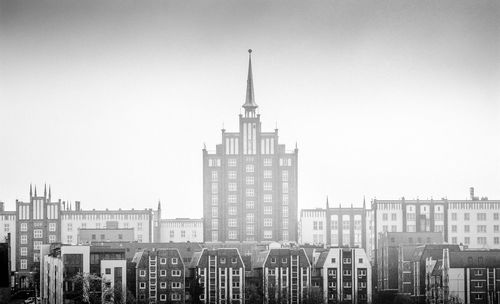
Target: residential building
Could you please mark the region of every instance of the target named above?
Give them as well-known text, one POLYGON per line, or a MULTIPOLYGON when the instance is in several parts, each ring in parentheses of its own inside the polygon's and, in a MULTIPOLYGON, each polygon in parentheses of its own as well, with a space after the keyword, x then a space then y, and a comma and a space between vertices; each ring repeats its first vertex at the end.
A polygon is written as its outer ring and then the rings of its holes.
POLYGON ((500 275, 500 250, 469 250, 450 252, 447 248, 442 251, 443 253, 441 258, 437 260, 430 257, 426 259, 426 299, 427 303, 500 303, 500 280, 497 279, 500 275))
POLYGON ((161 238, 160 242, 194 242, 203 243, 203 219, 175 218, 177 219, 162 219, 160 223, 161 234, 161 238))
POLYGON ((16 245, 16 219, 17 219, 15 211, 6 211, 5 208, 4 202, 0 202, 0 243, 5 242, 9 239, 11 244, 10 257, 11 264, 10 265, 10 270, 15 272, 16 268, 16 252, 17 254, 16 245), (10 238, 8 237, 10 233, 10 238))
POLYGON ((449 252, 457 252, 463 250, 460 246, 452 244, 430 244, 419 246, 414 250, 410 265, 410 271, 411 278, 409 279, 405 277, 400 279, 400 284, 399 293, 403 293, 411 296, 416 303, 425 303, 426 291, 426 278, 425 274, 426 270, 426 260, 430 258, 437 260, 442 258, 443 249, 448 249, 449 252), (403 284, 404 289, 400 288, 403 284))
POLYGON ((127 303, 127 261, 122 259, 118 260, 101 260, 100 262, 102 271, 100 275, 101 275, 102 283, 101 287, 102 293, 102 303, 127 303))
POLYGON ((338 208, 330 207, 327 198, 326 208, 306 209, 301 209, 299 228, 299 244, 305 244, 322 245, 327 246, 340 247, 345 246, 363 248, 370 257, 371 253, 371 210, 367 209, 363 200, 363 207, 347 207, 338 206, 338 208))
POLYGON ((146 250, 137 252, 132 261, 135 268, 136 278, 136 284, 135 286, 137 303, 185 303, 185 266, 181 256, 177 249, 162 249, 146 250))
MULTIPOLYGON (((380 235, 378 247, 375 253, 376 259, 373 267, 375 272, 374 277, 376 284, 377 291, 399 291, 399 281, 405 272, 409 271, 411 258, 416 247, 426 244, 443 244, 443 237, 441 232, 386 232, 380 235), (400 256, 402 256, 400 261, 400 256)), ((403 276, 410 276, 408 272, 403 276)))
POLYGON ((286 241, 297 241, 297 217, 298 149, 287 151, 285 145, 279 143, 278 128, 271 132, 262 132, 260 116, 257 112, 258 105, 255 103, 251 59, 249 59, 246 100, 243 105, 244 113, 239 115, 239 132, 227 132, 222 128, 222 143, 217 145, 215 151, 209 151, 203 148, 203 180, 204 238, 205 242, 226 242, 255 241, 259 242, 286 241))
POLYGON ((46 251, 49 247, 48 254, 41 256, 40 281, 40 296, 43 303, 52 304, 61 304, 71 302, 77 303, 82 301, 83 280, 75 280, 75 277, 81 274, 83 278, 90 273, 90 246, 73 246, 53 244, 49 246, 45 245, 41 251, 46 251))
POLYGON ((11 281, 11 257, 10 250, 11 252, 10 241, 10 233, 8 233, 4 241, 0 241, 0 303, 6 303, 10 301, 11 281))
POLYGON ((37 190, 35 185, 34 192, 30 184, 30 198, 29 202, 23 202, 16 199, 16 242, 16 258, 15 286, 18 288, 32 288, 38 279, 35 274, 39 272, 40 264, 40 249, 42 244, 54 243, 60 241, 60 227, 61 223, 60 214, 60 210, 61 202, 51 202, 51 188, 44 187, 43 195, 37 195, 37 190))
POLYGON ((474 195, 474 188, 470 188, 470 200, 449 200, 448 203, 448 241, 453 244, 462 244, 469 248, 500 249, 500 200, 490 200, 486 197, 479 198, 474 195))
POLYGON ((154 238, 155 226, 154 219, 158 217, 156 214, 161 212, 161 209, 156 210, 150 209, 137 210, 133 209, 129 210, 94 210, 82 210, 80 202, 76 201, 74 207, 67 203, 61 212, 61 242, 68 244, 78 244, 78 234, 80 229, 133 229, 134 235, 133 240, 142 243, 150 243, 154 238))
POLYGON ((103 242, 131 242, 135 240, 134 235, 134 228, 78 228, 77 241, 78 244, 89 244, 103 242))
POLYGON ((252 267, 259 273, 259 277, 262 283, 262 287, 264 298, 264 303, 274 303, 275 300, 278 303, 302 303, 303 299, 308 295, 311 287, 311 276, 312 266, 308 257, 304 249, 280 248, 274 248, 257 254, 255 263, 252 263, 252 267))
POLYGON ((212 250, 205 248, 203 250, 194 254, 193 259, 189 267, 192 273, 193 280, 197 280, 202 288, 200 299, 203 303, 217 304, 228 303, 245 303, 245 265, 241 256, 237 249, 223 248, 212 250))
POLYGON ((320 289, 322 292, 324 303, 371 303, 372 299, 371 267, 369 258, 364 249, 360 248, 330 248, 320 253, 314 264, 315 271, 316 275, 320 277, 320 289))

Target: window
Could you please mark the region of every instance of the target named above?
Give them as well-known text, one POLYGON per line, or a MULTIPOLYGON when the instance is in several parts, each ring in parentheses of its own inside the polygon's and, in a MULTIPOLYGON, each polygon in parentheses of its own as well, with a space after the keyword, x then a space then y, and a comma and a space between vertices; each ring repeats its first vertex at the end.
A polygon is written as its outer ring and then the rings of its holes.
POLYGON ((34 246, 34 250, 39 250, 41 249, 42 241, 35 241, 33 242, 34 246))
POLYGON ((166 289, 167 287, 167 286, 166 282, 161 282, 160 285, 161 290, 162 289, 166 289))
POLYGON ((254 209, 254 201, 246 201, 246 208, 249 209, 254 209))
POLYGON ((468 232, 466 233, 470 232, 470 226, 468 225, 464 225, 464 232, 468 232))
POLYGON ((176 301, 177 301, 181 300, 181 296, 177 293, 172 293, 171 296, 171 300, 176 301))
POLYGON ((139 285, 140 289, 146 289, 146 283, 144 282, 140 282, 139 285))
POLYGON ((181 283, 179 282, 172 282, 172 287, 173 289, 177 289, 181 288, 181 283))
POLYGON ((235 159, 228 159, 228 166, 231 167, 235 167, 237 164, 237 160, 235 159))
POLYGON ((56 223, 49 223, 49 231, 52 232, 56 231, 56 223))
POLYGON ((281 262, 283 263, 287 263, 287 258, 282 258, 281 262))
POLYGON ((20 227, 20 231, 25 232, 27 231, 27 223, 21 223, 20 227))
POLYGON ((272 203, 272 194, 264 194, 263 199, 264 199, 264 203, 272 203))
POLYGON ((231 191, 236 191, 237 188, 236 183, 228 183, 228 190, 231 191))
POLYGON ((255 195, 254 189, 250 188, 247 188, 246 191, 246 197, 254 197, 255 195))
POLYGON ((496 233, 500 232, 499 225, 494 225, 493 228, 495 229, 493 229, 495 233, 496 233))
POLYGON ((331 258, 331 263, 334 263, 332 264, 336 263, 336 258, 331 258))
POLYGON ((213 182, 217 182, 218 180, 218 172, 216 171, 212 171, 211 174, 212 180, 213 182))
POLYGON ((360 257, 358 261, 361 265, 363 263, 363 259, 361 258, 360 257))
POLYGON ((55 243, 56 241, 56 235, 49 235, 49 243, 55 243))
POLYGON ((458 220, 457 219, 457 213, 452 213, 451 215, 451 219, 454 221, 458 220))
POLYGON ((229 218, 231 219, 228 219, 228 227, 237 227, 237 219, 233 218, 229 218))
POLYGON ((140 231, 142 230, 142 223, 137 223, 137 230, 140 231))
POLYGON ((272 215, 272 206, 264 206, 264 214, 267 215, 272 215))
POLYGON ((264 221, 264 227, 272 227, 272 218, 265 218, 264 221))
POLYGON ((384 213, 382 216, 383 220, 386 221, 388 220, 388 214, 384 213))
POLYGON ((181 276, 181 271, 179 270, 172 270, 171 275, 174 276, 178 277, 181 276))
POLYGON ((27 256, 28 249, 26 248, 28 247, 21 247, 20 250, 20 255, 23 256, 27 256))
POLYGON ((344 270, 343 273, 344 276, 351 276, 351 270, 344 270))
POLYGON ((452 244, 457 244, 457 237, 452 237, 452 244))
POLYGON ((228 179, 236 179, 237 176, 236 171, 228 171, 228 179))
POLYGON ((477 276, 482 276, 483 274, 483 270, 481 269, 474 269, 474 275, 477 276))
POLYGON ((486 225, 478 225, 477 228, 477 232, 480 233, 486 233, 487 231, 486 225))
POLYGON ((283 170, 282 173, 282 180, 283 182, 287 182, 289 179, 288 170, 283 170))
POLYGON ((238 276, 240 274, 239 269, 233 269, 232 272, 233 277, 234 276, 238 276))
POLYGON ((218 228, 218 219, 212 219, 212 230, 217 230, 218 228))
POLYGON ((170 230, 169 233, 170 238, 173 238, 175 235, 175 231, 174 230, 170 230))
POLYGON ((246 185, 254 185, 254 177, 252 176, 246 176, 245 181, 246 179, 246 185))
POLYGON ((35 229, 34 232, 34 238, 42 238, 43 236, 43 230, 41 229, 35 229))
POLYGON ((283 205, 288 205, 289 201, 289 197, 288 194, 283 194, 282 198, 283 200, 283 205))
POLYGON ((464 213, 464 219, 465 221, 469 221, 470 219, 470 214, 468 213, 464 213))
POLYGON ((264 166, 267 167, 272 166, 272 159, 270 158, 265 158, 264 161, 264 166))
POLYGON ((68 223, 67 226, 67 231, 72 231, 73 230, 72 227, 72 223, 68 223))
POLYGON ((178 263, 178 258, 173 258, 172 257, 171 262, 173 265, 177 265, 178 263))
POLYGON ((264 170, 264 179, 271 179, 272 177, 272 171, 270 170, 264 170))
POLYGON ((485 221, 486 219, 486 213, 478 213, 477 216, 477 220, 480 221, 485 221))
POLYGON ((253 173, 254 171, 254 165, 252 164, 247 164, 246 167, 246 172, 249 173, 253 173))
POLYGON ((498 237, 494 237, 494 244, 498 245, 499 243, 500 245, 500 238, 498 237))
POLYGON ((252 225, 247 225, 246 228, 246 234, 249 235, 249 236, 254 235, 254 226, 252 225))
POLYGON ((464 244, 470 244, 470 237, 465 237, 464 240, 464 244))
POLYGON ((272 230, 264 230, 264 239, 271 239, 272 237, 272 230))
POLYGON ((289 191, 288 187, 288 183, 287 182, 283 182, 282 185, 282 193, 283 193, 287 194, 289 191))
POLYGON ((500 213, 495 213, 493 214, 494 220, 499 220, 500 219, 499 214, 500 213))
POLYGON ((20 268, 23 269, 27 269, 27 260, 25 259, 21 259, 20 262, 20 268))
POLYGON ((110 275, 111 273, 111 269, 109 268, 105 268, 105 274, 110 275))
POLYGON ((478 245, 486 245, 487 241, 486 243, 486 237, 478 237, 477 240, 478 245))
POLYGON ((233 288, 238 287, 240 287, 240 283, 238 282, 233 282, 232 285, 233 288))
POLYGON ((344 258, 343 261, 344 264, 351 264, 351 258, 344 258))
POLYGON ((453 225, 451 226, 452 230, 451 228, 452 232, 457 232, 457 226, 455 225, 453 225))
POLYGON ((186 231, 185 230, 181 230, 181 237, 184 238, 185 238, 186 234, 186 231))
POLYGON ((229 239, 233 240, 237 239, 237 231, 235 230, 229 230, 228 237, 229 239))
POLYGON ((359 282, 359 287, 362 288, 366 288, 366 282, 359 282))
POLYGON ((397 219, 397 214, 396 213, 392 213, 391 215, 391 219, 392 221, 396 221, 397 219))
POLYGON ((235 300, 239 300, 240 299, 240 295, 238 294, 232 294, 232 299, 235 300))
POLYGON ((167 260, 166 258, 160 258, 160 264, 166 264, 167 260))
POLYGON ((396 225, 392 225, 391 228, 391 232, 397 232, 397 226, 396 225))
POLYGON ((264 191, 272 191, 272 182, 264 182, 263 189, 264 187, 264 191))
POLYGON ((139 273, 140 278, 141 277, 145 277, 146 275, 146 271, 144 270, 140 270, 139 273))
POLYGON ((218 232, 216 231, 212 231, 211 233, 211 237, 212 241, 217 242, 218 240, 218 232))

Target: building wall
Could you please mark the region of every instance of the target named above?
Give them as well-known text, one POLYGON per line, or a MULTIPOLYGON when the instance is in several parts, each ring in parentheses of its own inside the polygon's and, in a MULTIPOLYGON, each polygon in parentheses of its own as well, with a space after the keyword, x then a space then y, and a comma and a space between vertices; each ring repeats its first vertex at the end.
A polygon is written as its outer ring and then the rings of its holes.
POLYGON ((78 228, 78 244, 87 244, 99 242, 130 242, 134 241, 134 228, 124 228, 114 229, 110 228, 104 229, 88 229, 78 228))
POLYGON ((160 242, 203 242, 203 219, 165 219, 160 221, 160 227, 161 231, 160 233, 161 237, 160 242))
POLYGON ((78 229, 92 229, 115 228, 134 228, 134 241, 147 243, 152 241, 153 225, 153 213, 151 208, 146 210, 100 210, 84 211, 66 210, 61 212, 61 242, 69 244, 77 244, 78 238, 78 229))
POLYGON ((449 227, 448 232, 449 236, 448 240, 453 244, 462 244, 472 248, 500 248, 500 201, 449 201, 448 208, 448 219, 449 227))
POLYGON ((301 210, 300 214, 299 231, 299 244, 304 244, 325 245, 326 243, 327 232, 326 231, 326 213, 325 209, 318 208, 316 209, 305 209, 301 210))
POLYGON ((121 299, 120 303, 126 303, 127 289, 126 283, 127 283, 127 260, 101 260, 101 277, 103 281, 103 287, 102 285, 103 295, 103 302, 105 299, 105 292, 108 288, 112 288, 113 292, 113 300, 118 302, 119 299, 114 298, 117 290, 121 290, 121 299), (105 285, 109 283, 109 286, 105 285))
POLYGON ((16 242, 17 238, 16 229, 16 213, 13 211, 4 211, 3 208, 0 211, 0 242, 4 242, 7 238, 10 232, 11 251, 10 249, 11 267, 11 271, 16 271, 16 257, 17 249, 16 242))

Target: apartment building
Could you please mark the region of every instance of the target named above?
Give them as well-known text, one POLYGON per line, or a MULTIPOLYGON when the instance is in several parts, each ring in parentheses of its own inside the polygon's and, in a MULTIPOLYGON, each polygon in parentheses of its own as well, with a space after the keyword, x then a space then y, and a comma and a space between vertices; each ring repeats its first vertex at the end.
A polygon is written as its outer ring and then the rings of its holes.
POLYGON ((200 299, 203 303, 217 304, 234 303, 245 303, 245 265, 241 256, 238 250, 229 248, 210 249, 204 248, 203 250, 194 254, 193 259, 189 267, 191 269, 194 278, 202 288, 200 299))
POLYGON ((260 115, 257 111, 258 106, 255 102, 251 58, 249 58, 246 101, 243 105, 244 114, 239 114, 239 132, 227 132, 222 128, 222 143, 217 145, 215 151, 203 150, 203 180, 204 242, 229 242, 252 241, 262 242, 283 241, 297 241, 298 196, 297 192, 298 174, 298 149, 287 150, 285 145, 279 143, 278 128, 270 132, 264 132, 261 127, 260 115))
POLYGON ((369 258, 364 249, 360 248, 329 248, 319 254, 314 263, 315 274, 320 277, 322 295, 325 303, 371 303, 372 299, 372 294, 371 267, 369 258))
POLYGON ((89 244, 103 242, 133 242, 135 239, 134 232, 134 228, 78 228, 77 239, 77 244, 89 244))
POLYGON ((367 209, 364 200, 362 207, 353 207, 353 204, 349 207, 342 207, 342 203, 337 207, 330 207, 329 203, 327 198, 326 208, 306 209, 302 209, 300 214, 299 231, 299 244, 307 244, 340 247, 345 246, 363 248, 370 257, 371 253, 372 243, 371 232, 371 210, 367 209))
POLYGON ((160 242, 194 242, 203 243, 203 219, 175 218, 177 219, 162 219, 160 223, 161 231, 161 237, 160 242))
POLYGON ((16 268, 16 252, 17 254, 16 245, 16 239, 17 241, 16 232, 16 219, 17 219, 15 211, 6 211, 4 202, 0 202, 0 243, 5 242, 9 239, 9 233, 10 235, 10 248, 11 246, 10 255, 10 270, 15 272, 16 268))
POLYGON ((443 244, 443 237, 441 232, 386 232, 380 236, 378 247, 376 251, 376 259, 373 264, 374 272, 374 278, 376 282, 377 291, 391 291, 398 292, 400 287, 399 285, 400 279, 404 276, 411 277, 410 272, 410 263, 412 254, 416 247, 427 244, 443 244))
POLYGON ((137 303, 185 303, 185 266, 180 253, 177 249, 169 248, 158 248, 151 250, 145 250, 136 253, 132 261, 135 268, 136 280, 135 286, 137 303))
POLYGON ((451 252, 447 249, 443 249, 443 253, 441 258, 436 260, 431 257, 427 258, 426 263, 426 291, 427 289, 426 298, 427 303, 500 303, 500 280, 498 279, 500 275, 500 250, 467 250, 456 252, 451 252))
POLYGON ((299 303, 308 295, 311 285, 312 266, 308 257, 304 249, 282 248, 274 248, 260 253, 256 256, 256 260, 252 267, 256 270, 261 281, 264 298, 264 303, 273 303, 273 301, 283 301, 290 304, 299 303))

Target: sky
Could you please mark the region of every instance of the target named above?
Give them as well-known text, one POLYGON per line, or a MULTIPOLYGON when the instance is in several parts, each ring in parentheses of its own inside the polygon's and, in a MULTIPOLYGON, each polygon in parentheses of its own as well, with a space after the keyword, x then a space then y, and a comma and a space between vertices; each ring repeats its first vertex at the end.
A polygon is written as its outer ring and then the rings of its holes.
POLYGON ((0 0, 0 198, 9 210, 15 210, 15 200, 28 200, 30 182, 40 191, 45 183, 51 185, 53 199, 82 202, 83 209, 154 208, 161 199, 164 218, 202 217, 202 148, 214 149, 221 140, 221 127, 237 132, 239 113, 244 102, 249 48, 253 49, 252 60, 256 101, 261 115, 263 130, 279 128, 280 142, 299 149, 299 209, 324 207, 327 195, 331 205, 361 205, 363 199, 434 198, 465 199, 472 185, 478 195, 500 200, 500 2, 452 0, 432 1, 387 0, 243 1, 98 0, 82 1, 50 1, 0 0))

